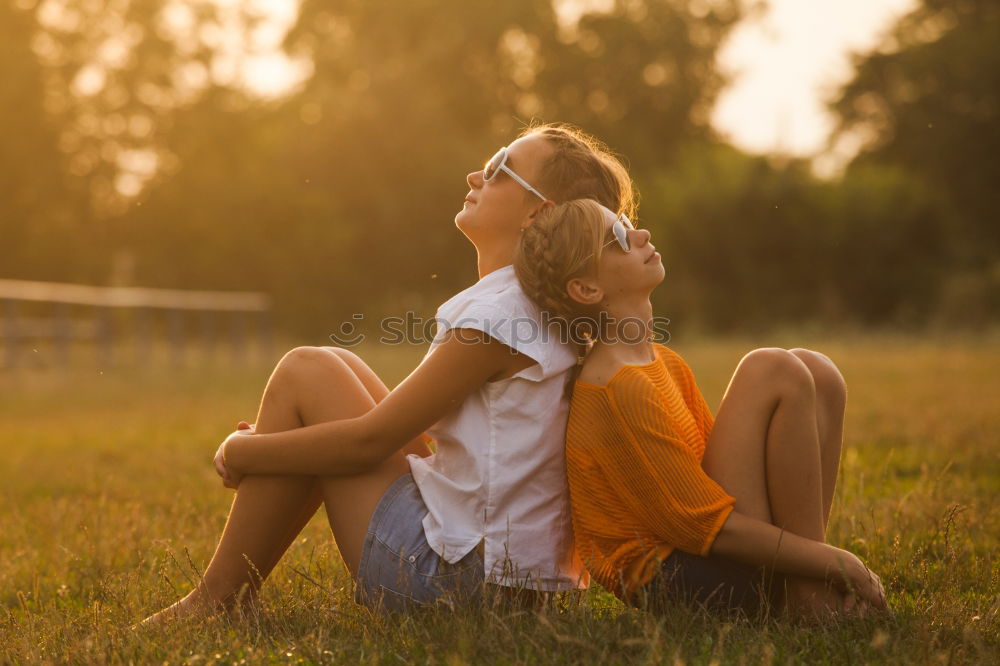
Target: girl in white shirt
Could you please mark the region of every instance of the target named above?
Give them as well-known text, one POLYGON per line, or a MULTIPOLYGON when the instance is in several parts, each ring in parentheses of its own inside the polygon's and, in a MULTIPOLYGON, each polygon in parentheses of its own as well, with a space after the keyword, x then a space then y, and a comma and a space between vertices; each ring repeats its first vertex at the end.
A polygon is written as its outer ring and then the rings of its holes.
POLYGON ((148 619, 155 621, 233 606, 237 599, 250 599, 317 508, 323 503, 339 550, 357 584, 357 600, 374 607, 403 610, 441 598, 474 598, 485 581, 516 589, 548 591, 585 587, 588 579, 574 552, 565 476, 563 445, 568 404, 563 391, 575 353, 542 327, 537 309, 524 295, 510 266, 522 232, 541 212, 562 201, 591 197, 614 210, 633 211, 633 189, 625 168, 602 145, 571 127, 545 126, 529 129, 466 179, 471 188, 454 222, 477 248, 480 281, 448 301, 438 311, 439 333, 421 364, 391 392, 360 358, 345 349, 304 347, 290 351, 278 364, 265 388, 253 435, 247 427, 226 438, 216 454, 216 467, 226 486, 238 489, 220 543, 198 586, 188 596, 148 619), (425 439, 435 439, 437 453, 430 455, 425 439))

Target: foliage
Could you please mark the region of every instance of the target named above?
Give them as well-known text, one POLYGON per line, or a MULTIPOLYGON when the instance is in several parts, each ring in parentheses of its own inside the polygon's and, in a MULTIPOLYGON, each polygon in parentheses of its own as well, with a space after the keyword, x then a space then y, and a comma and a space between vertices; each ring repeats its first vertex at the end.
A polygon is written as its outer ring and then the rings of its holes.
MULTIPOLYGON (((656 160, 665 161, 685 134, 706 130, 706 116, 696 114, 712 101, 719 82, 712 66, 716 44, 738 16, 737 3, 726 0, 698 21, 682 2, 617 2, 610 13, 586 15, 572 31, 559 23, 551 4, 519 0, 492 6, 487 13, 477 3, 429 1, 405 3, 367 0, 337 4, 304 2, 298 23, 287 39, 288 50, 313 62, 314 72, 305 88, 281 110, 294 132, 295 159, 301 176, 336 201, 348 226, 364 230, 353 247, 366 260, 353 262, 355 284, 380 285, 386 308, 423 310, 435 302, 419 294, 428 291, 440 299, 471 281, 473 267, 466 240, 446 226, 467 188, 458 175, 476 168, 496 147, 510 140, 519 123, 537 118, 571 121, 611 140, 633 160, 653 161, 648 146, 657 146, 656 160)), ((341 303, 355 301, 351 292, 339 294, 341 303)))
POLYGON ((951 226, 966 263, 980 266, 1000 259, 1000 189, 996 188, 1000 172, 1000 55, 996 37, 1000 32, 1000 5, 990 0, 923 0, 916 10, 899 21, 885 46, 857 59, 855 76, 832 106, 840 118, 840 134, 859 133, 870 140, 855 164, 859 169, 871 164, 888 165, 907 170, 917 181, 946 195, 957 216, 951 226))
POLYGON ((658 217, 642 219, 663 251, 668 277, 655 295, 657 310, 672 318, 677 326, 729 330, 763 330, 792 323, 833 324, 848 322, 909 325, 924 321, 938 308, 941 281, 953 262, 948 235, 948 209, 926 188, 898 168, 875 166, 854 170, 835 183, 815 180, 803 162, 774 163, 763 157, 750 157, 724 145, 709 149, 696 145, 683 152, 678 169, 659 172, 645 187, 645 211, 658 210, 658 217))
POLYGON ((0 85, 0 112, 5 134, 0 154, 0 234, 6 250, 0 265, 8 275, 23 277, 63 277, 58 267, 72 263, 72 257, 65 246, 44 242, 75 231, 70 214, 79 195, 65 169, 64 159, 58 148, 58 114, 47 111, 41 65, 33 56, 31 43, 34 22, 31 16, 7 2, 0 4, 0 85))
POLYGON ((1000 312, 997 176, 998 126, 996 10, 990 2, 926 0, 894 30, 891 43, 857 60, 857 75, 834 104, 844 137, 860 133, 872 139, 841 179, 817 181, 803 161, 748 156, 717 141, 707 114, 724 79, 714 65, 717 47, 750 7, 740 0, 615 0, 568 21, 550 3, 519 0, 486 5, 455 0, 346 0, 335 3, 304 0, 284 48, 310 71, 300 86, 279 99, 254 98, 240 81, 238 44, 253 45, 263 20, 250 5, 188 0, 161 3, 144 0, 16 0, 0 7, 0 117, 9 131, 0 156, 0 232, 5 243, 2 277, 195 288, 263 290, 274 296, 278 326, 320 339, 358 312, 371 321, 410 310, 421 316, 476 278, 474 253, 451 221, 467 188, 463 177, 530 121, 570 121, 597 135, 625 157, 643 195, 642 221, 654 231, 670 273, 656 305, 679 324, 723 330, 758 329, 786 323, 916 325, 936 322, 987 326, 1000 312))

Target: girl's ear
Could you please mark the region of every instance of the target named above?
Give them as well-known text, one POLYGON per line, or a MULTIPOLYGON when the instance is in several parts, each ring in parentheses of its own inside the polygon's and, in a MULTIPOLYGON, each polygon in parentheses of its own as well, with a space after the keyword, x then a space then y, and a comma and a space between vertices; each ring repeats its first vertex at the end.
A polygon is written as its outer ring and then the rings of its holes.
POLYGON ((522 224, 522 230, 537 220, 540 215, 555 206, 554 202, 550 200, 543 201, 535 207, 529 215, 527 219, 527 224, 522 224))
POLYGON ((592 278, 580 277, 571 279, 567 284, 566 288, 568 295, 576 302, 587 305, 593 305, 599 303, 603 299, 604 294, 597 281, 592 278))

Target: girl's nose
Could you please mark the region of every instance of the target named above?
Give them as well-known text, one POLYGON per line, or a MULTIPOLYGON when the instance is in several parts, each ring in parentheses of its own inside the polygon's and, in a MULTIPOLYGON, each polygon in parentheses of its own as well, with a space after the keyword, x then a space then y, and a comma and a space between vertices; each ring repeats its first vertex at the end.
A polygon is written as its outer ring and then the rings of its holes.
POLYGON ((638 247, 642 247, 650 241, 651 235, 647 229, 635 229, 629 231, 630 239, 630 245, 638 247))
POLYGON ((467 176, 467 182, 471 188, 478 189, 482 187, 483 183, 483 174, 482 170, 470 172, 467 176))

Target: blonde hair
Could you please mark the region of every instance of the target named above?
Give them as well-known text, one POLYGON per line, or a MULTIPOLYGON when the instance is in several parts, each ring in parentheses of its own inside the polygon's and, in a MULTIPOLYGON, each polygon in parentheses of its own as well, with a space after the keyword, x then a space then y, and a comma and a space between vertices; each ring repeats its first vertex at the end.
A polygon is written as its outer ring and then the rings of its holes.
POLYGON ((600 306, 583 304, 570 297, 566 287, 573 278, 597 275, 599 263, 605 247, 606 227, 605 214, 601 204, 591 198, 565 201, 544 212, 523 232, 513 263, 515 271, 524 292, 542 310, 544 323, 554 326, 562 339, 577 346, 578 363, 567 384, 567 393, 571 394, 573 385, 590 345, 599 336, 600 306))
POLYGON ((540 136, 545 138, 553 149, 552 153, 539 170, 540 178, 536 186, 558 204, 577 199, 593 199, 616 213, 623 213, 634 220, 637 204, 637 194, 624 163, 604 143, 569 124, 542 124, 527 127, 519 136, 540 136))

